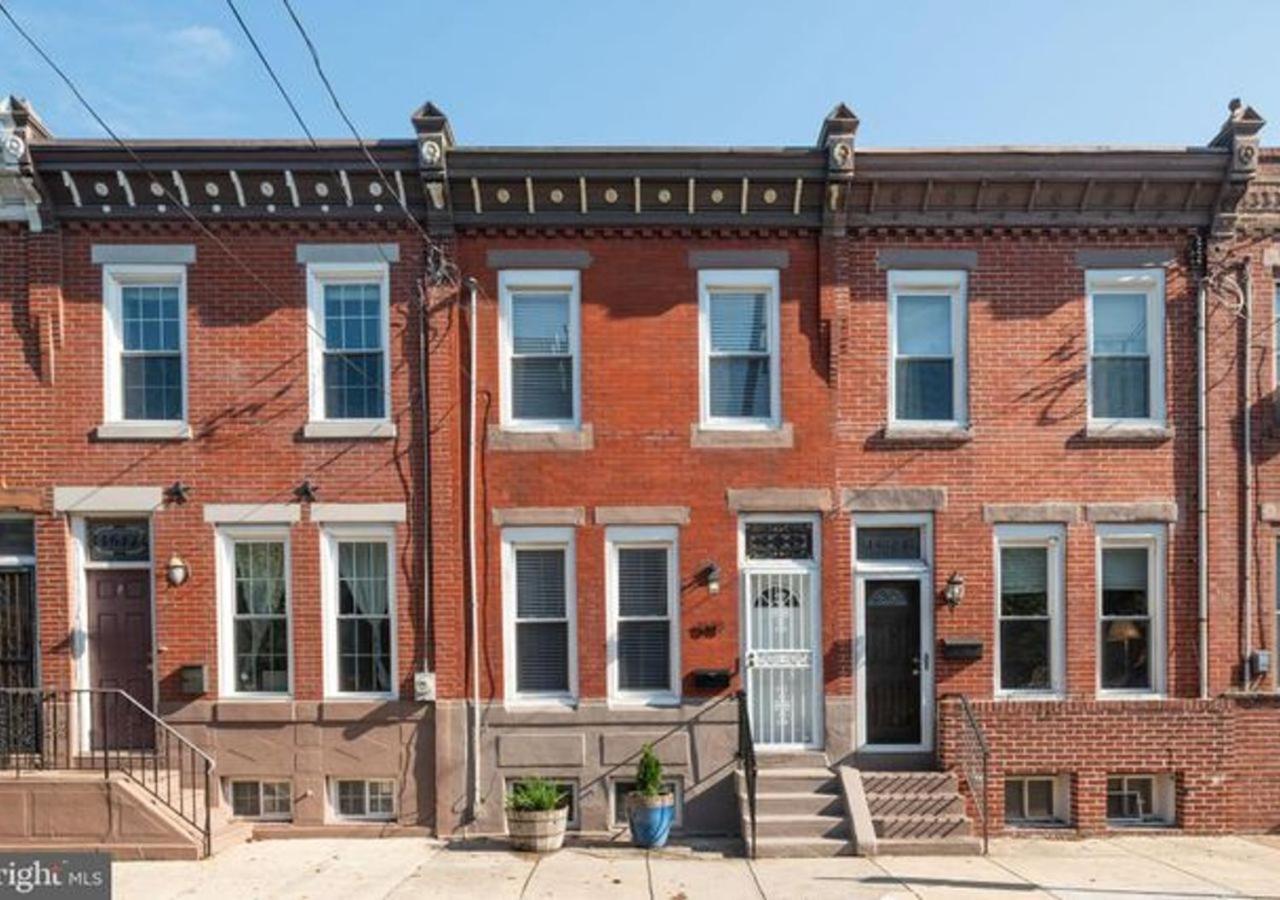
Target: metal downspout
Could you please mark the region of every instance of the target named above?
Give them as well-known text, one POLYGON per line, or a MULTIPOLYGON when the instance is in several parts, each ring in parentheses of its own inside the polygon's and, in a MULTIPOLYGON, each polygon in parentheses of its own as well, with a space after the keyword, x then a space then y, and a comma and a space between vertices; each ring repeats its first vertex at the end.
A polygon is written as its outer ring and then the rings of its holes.
POLYGON ((1207 397, 1207 300, 1205 242, 1203 236, 1196 236, 1197 269, 1197 438, 1198 442, 1197 465, 1197 576, 1199 667, 1199 694, 1202 699, 1209 698, 1208 577, 1208 529, 1209 519, 1207 397))
POLYGON ((480 686, 477 565, 476 524, 477 388, 476 362, 477 356, 477 324, 476 317, 478 284, 474 278, 468 278, 466 282, 469 294, 469 307, 470 351, 468 363, 469 379, 468 482, 468 557, 470 597, 471 691, 470 725, 471 735, 471 821, 473 825, 478 819, 481 801, 480 780, 481 775, 480 756, 480 686))
POLYGON ((1252 638, 1254 543, 1254 494, 1252 428, 1252 398, 1253 390, 1252 367, 1252 291, 1249 261, 1245 260, 1242 271, 1243 311, 1245 333, 1244 356, 1244 392, 1241 402, 1244 477, 1245 481, 1245 494, 1242 520, 1245 526, 1244 543, 1244 559, 1245 565, 1242 604, 1242 686, 1245 691, 1250 689, 1253 678, 1251 663, 1252 638))

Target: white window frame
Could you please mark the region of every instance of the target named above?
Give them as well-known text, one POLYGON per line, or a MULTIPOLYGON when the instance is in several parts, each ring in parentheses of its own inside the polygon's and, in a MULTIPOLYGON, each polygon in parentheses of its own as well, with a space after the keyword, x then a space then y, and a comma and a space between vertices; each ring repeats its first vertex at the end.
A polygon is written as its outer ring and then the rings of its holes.
POLYGON ((778 269, 700 269, 698 273, 699 329, 700 428, 710 430, 741 430, 774 431, 782 428, 780 292, 780 275, 778 269), (711 415, 710 380, 711 338, 710 319, 711 295, 720 291, 733 292, 751 291, 766 292, 768 310, 766 318, 770 375, 770 415, 766 417, 719 417, 711 415))
POLYGON ((391 375, 390 296, 389 264, 385 262, 371 263, 337 263, 313 262, 307 264, 308 327, 307 332, 308 362, 309 422, 346 425, 356 429, 390 422, 392 415, 391 375), (384 415, 376 418, 327 418, 325 410, 324 358, 326 350, 324 288, 328 283, 367 283, 379 283, 382 352, 384 357, 383 370, 384 415))
POLYGON ((995 601, 994 658, 994 690, 996 698, 1015 699, 1062 698, 1065 694, 1066 679, 1065 616, 1065 557, 1066 527, 1058 524, 1002 524, 995 527, 993 580, 995 601), (1005 688, 1001 680, 1002 647, 1001 642, 1002 625, 1004 618, 1002 608, 1002 549, 1019 548, 1045 548, 1048 558, 1048 604, 1051 683, 1049 689, 1005 688))
POLYGON ((1166 573, 1167 526, 1161 524, 1099 524, 1096 529, 1095 564, 1095 615, 1096 625, 1095 648, 1095 687, 1099 698, 1138 699, 1159 699, 1164 696, 1166 663, 1165 610, 1167 591, 1166 573), (1107 620, 1103 619, 1103 551, 1108 548, 1144 548, 1148 550, 1148 597, 1150 620, 1150 645, 1151 687, 1147 689, 1103 688, 1102 683, 1102 654, 1107 620))
POLYGON ((293 820, 293 784, 288 778, 260 777, 228 777, 224 779, 224 794, 227 808, 231 815, 239 820, 247 821, 286 822, 293 820), (253 784, 257 786, 259 809, 259 814, 254 816, 244 816, 236 814, 234 810, 234 788, 235 784, 253 784), (289 800, 289 813, 274 812, 270 813, 263 812, 263 786, 266 783, 287 785, 289 800))
POLYGON ((581 273, 576 270, 504 270, 499 272, 499 406, 501 426, 504 430, 530 432, 575 432, 581 429, 582 368, 580 307, 581 303, 581 273), (569 296, 569 340, 572 359, 572 417, 565 419, 516 419, 513 414, 512 359, 513 355, 512 314, 513 294, 524 292, 567 292, 569 296))
POLYGON ((1107 827, 1114 829, 1173 827, 1177 821, 1176 800, 1176 786, 1174 776, 1169 773, 1134 773, 1130 772, 1114 773, 1108 772, 1104 784, 1104 816, 1107 827), (1110 794, 1109 781, 1114 778, 1124 779, 1126 783, 1131 780, 1150 780, 1152 784, 1152 815, 1146 819, 1113 819, 1105 815, 1106 801, 1110 794))
POLYGON ((888 275, 888 422, 891 427, 922 429, 936 428, 944 430, 969 427, 968 399, 967 332, 968 308, 967 289, 968 273, 963 270, 889 270, 888 275), (941 420, 898 419, 896 409, 896 364, 899 359, 897 313, 899 294, 944 294, 950 299, 953 378, 953 418, 941 420))
POLYGON ((293 698, 295 688, 294 631, 292 595, 292 564, 290 530, 287 526, 263 525, 219 526, 216 530, 216 572, 218 659, 218 696, 268 701, 288 701, 293 698), (236 686, 235 645, 234 627, 236 614, 235 571, 235 546, 239 543, 254 543, 279 542, 284 545, 285 610, 288 659, 287 692, 239 691, 236 686))
POLYGON ((328 802, 331 819, 338 821, 359 821, 392 822, 396 820, 399 808, 398 783, 394 777, 330 776, 328 780, 328 802), (358 782, 363 785, 365 814, 347 814, 340 811, 338 786, 340 782, 358 782), (391 784, 392 810, 388 813, 369 813, 369 787, 371 783, 391 784))
MULTIPOLYGON (((628 829, 629 825, 625 807, 619 810, 617 793, 619 785, 636 783, 634 776, 608 778, 609 830, 628 829)), ((683 827, 685 794, 683 776, 664 773, 663 785, 671 788, 674 800, 672 828, 677 830, 683 827)))
MULTIPOLYGON (((1005 780, 1006 790, 1009 782, 1021 782, 1022 802, 1025 811, 1027 804, 1027 782, 1049 782, 1051 786, 1051 797, 1052 819, 1034 819, 1030 818, 1010 819, 1006 816, 1004 820, 1006 827, 1021 829, 1061 828, 1070 825, 1070 776, 1064 775, 1029 773, 1007 774, 1005 780)), ((1003 805, 1003 795, 1001 799, 1003 805)))
POLYGON ((104 422, 119 434, 132 428, 142 434, 158 430, 171 430, 174 436, 180 436, 188 426, 189 412, 190 363, 188 349, 187 325, 188 311, 187 266, 179 264, 107 264, 102 266, 104 308, 104 363, 103 380, 104 402, 104 422), (124 417, 123 336, 123 288, 139 285, 177 286, 178 290, 179 316, 179 347, 182 384, 182 415, 177 419, 128 419, 124 417))
MULTIPOLYGON (((605 528, 605 543, 607 627, 607 662, 608 696, 612 704, 627 705, 672 706, 679 705, 681 696, 679 528, 673 526, 616 526, 605 528), (618 555, 620 550, 630 548, 661 548, 667 552, 668 570, 668 606, 666 619, 669 627, 669 689, 665 691, 624 691, 619 688, 620 661, 618 644, 620 616, 618 555)), ((627 621, 649 619, 654 617, 629 617, 627 621)))
POLYGON ((323 622, 322 636, 324 692, 326 699, 397 699, 399 693, 397 574, 396 534, 394 524, 338 524, 323 525, 321 536, 321 594, 323 622), (338 637, 337 620, 339 605, 338 589, 339 575, 338 544, 343 542, 373 542, 385 544, 388 560, 388 604, 390 620, 390 686, 386 692, 344 692, 339 690, 338 637))
POLYGON ((576 535, 573 527, 510 527, 502 530, 502 567, 504 667, 504 706, 576 706, 579 694, 577 607, 576 535), (568 632, 568 692, 517 692, 516 663, 516 565, 515 554, 517 549, 562 549, 565 554, 565 610, 568 632))
POLYGON ((1166 422, 1165 381, 1166 377, 1165 356, 1165 274, 1163 268, 1141 269, 1094 269, 1086 271, 1086 393, 1088 426, 1095 429, 1112 429, 1164 427, 1166 422), (1143 293, 1146 297, 1146 311, 1147 351, 1150 362, 1149 385, 1149 415, 1146 419, 1135 418, 1095 417, 1093 408, 1094 304, 1096 294, 1118 293, 1143 293))

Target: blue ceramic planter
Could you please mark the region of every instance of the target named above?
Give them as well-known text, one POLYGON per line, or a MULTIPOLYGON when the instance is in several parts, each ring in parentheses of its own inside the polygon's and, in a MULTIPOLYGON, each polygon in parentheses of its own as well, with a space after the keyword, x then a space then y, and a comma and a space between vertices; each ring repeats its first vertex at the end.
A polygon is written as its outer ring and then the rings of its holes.
POLYGON ((632 841, 633 845, 642 848, 660 848, 666 845, 674 817, 674 796, 669 794, 650 797, 634 793, 628 796, 628 815, 632 841))

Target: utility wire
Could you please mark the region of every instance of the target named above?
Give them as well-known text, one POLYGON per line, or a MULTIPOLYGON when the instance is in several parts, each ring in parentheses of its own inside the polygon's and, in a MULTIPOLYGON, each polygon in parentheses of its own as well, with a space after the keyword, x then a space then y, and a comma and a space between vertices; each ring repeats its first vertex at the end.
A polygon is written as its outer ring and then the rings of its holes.
MULTIPOLYGON (((96 122, 151 181, 153 185, 158 185, 166 198, 226 254, 246 274, 269 296, 283 307, 289 305, 256 271, 182 202, 180 198, 148 167, 137 153, 118 135, 85 97, 74 82, 41 45, 14 17, 4 2, 0 0, 0 11, 18 33, 56 74, 96 122)), ((343 354, 337 355, 354 372, 363 378, 365 373, 343 354)), ((327 336, 307 320, 306 328, 327 343, 327 336)), ((383 385, 384 403, 389 414, 391 399, 383 385)))
POLYGON ((304 120, 293 100, 277 75, 235 4, 233 0, 226 0, 226 3, 247 39, 301 128, 306 135, 313 148, 318 149, 318 145, 316 139, 304 120))
POLYGON ((307 47, 317 73, 338 113, 355 139, 358 146, 391 195, 395 197, 404 214, 421 236, 427 247, 430 255, 428 268, 434 277, 438 277, 451 286, 457 286, 459 281, 457 270, 443 249, 436 243, 409 209, 403 196, 394 187, 381 167, 368 149, 366 143, 343 106, 322 64, 317 48, 289 0, 281 1, 307 47))

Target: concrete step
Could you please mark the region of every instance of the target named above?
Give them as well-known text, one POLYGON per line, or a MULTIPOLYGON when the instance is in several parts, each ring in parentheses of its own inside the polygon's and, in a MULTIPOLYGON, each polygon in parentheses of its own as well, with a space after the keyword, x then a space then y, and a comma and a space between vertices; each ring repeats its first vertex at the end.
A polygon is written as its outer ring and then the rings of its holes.
POLYGON ((967 817, 961 814, 950 814, 939 816, 933 815, 873 816, 873 824, 878 839, 937 839, 969 836, 971 832, 971 825, 967 817))
MULTIPOLYGON (((848 840, 850 836, 844 816, 796 815, 757 815, 757 838, 774 837, 803 838, 832 838, 848 840)), ((749 818, 744 824, 744 832, 749 834, 749 818)))
POLYGON ((829 769, 813 767, 781 767, 757 770, 757 793, 810 793, 839 794, 839 787, 837 778, 829 769))
POLYGON ((879 794, 933 794, 942 793, 953 794, 958 791, 958 782, 953 772, 924 771, 862 772, 864 789, 869 797, 879 794))
POLYGON ((758 837, 756 843, 756 853, 759 858, 812 858, 846 856, 853 856, 853 847, 847 839, 795 837, 758 837))
POLYGON ((758 769, 795 768, 818 768, 827 769, 830 765, 825 751, 815 750, 807 751, 757 752, 756 757, 758 769))
POLYGON ((947 839, 919 839, 903 838, 883 839, 877 840, 877 855, 920 856, 960 856, 981 855, 982 846, 980 839, 973 837, 958 837, 947 839))
MULTIPOLYGON (((757 792, 757 815, 844 815, 844 802, 838 794, 828 793, 765 793, 757 792)), ((739 800, 740 808, 746 810, 748 806, 746 794, 740 792, 739 800)))
POLYGON ((965 814, 965 805, 963 797, 957 793, 880 793, 868 795, 867 800, 869 809, 873 817, 884 816, 965 814))

